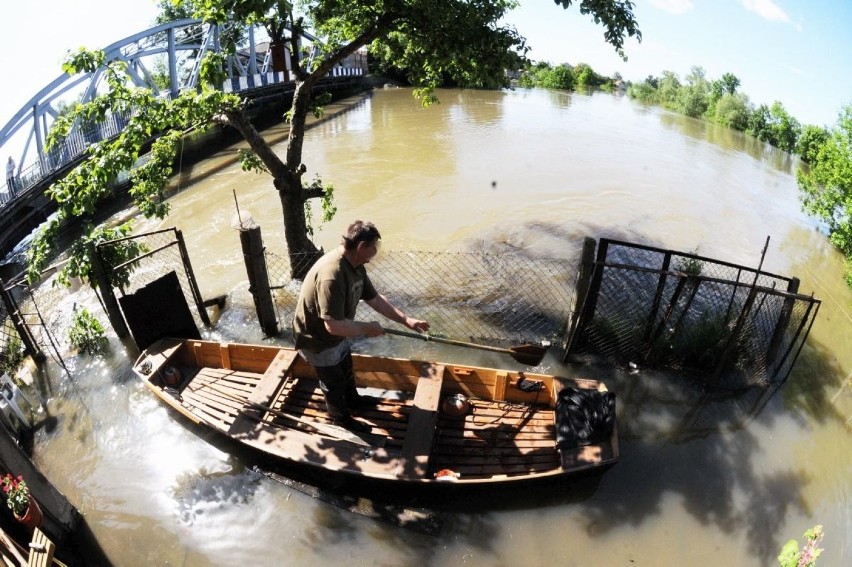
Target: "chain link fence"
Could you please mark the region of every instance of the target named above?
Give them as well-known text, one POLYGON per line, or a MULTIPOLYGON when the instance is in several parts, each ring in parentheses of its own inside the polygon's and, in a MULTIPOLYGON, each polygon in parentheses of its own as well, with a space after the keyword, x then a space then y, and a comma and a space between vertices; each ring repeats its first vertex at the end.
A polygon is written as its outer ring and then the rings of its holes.
POLYGON ((210 324, 203 308, 180 231, 175 229, 165 229, 105 242, 98 246, 98 253, 105 265, 114 266, 113 273, 118 273, 118 277, 110 278, 113 292, 123 296, 131 295, 170 272, 175 272, 185 299, 196 325, 199 329, 210 324), (129 255, 134 259, 121 263, 117 260, 127 254, 121 249, 134 251, 129 255))
POLYGON ((52 268, 36 286, 30 287, 22 277, 3 283, 3 301, 0 307, 0 317, 2 317, 2 331, 0 331, 0 363, 4 372, 12 375, 19 366, 25 354, 33 354, 38 358, 46 355, 63 364, 62 353, 68 351, 70 347, 68 332, 81 296, 72 294, 95 294, 91 288, 74 285, 70 288, 54 284, 56 268, 52 268))
MULTIPOLYGON (((24 356, 24 346, 20 336, 14 325, 5 301, 0 303, 0 373, 13 374, 14 370, 17 368, 24 356)), ((4 290, 5 293, 13 293, 14 287, 9 290, 4 290)))
MULTIPOLYGON (((534 258, 512 251, 500 254, 384 251, 369 265, 369 274, 377 289, 406 312, 431 322, 433 334, 495 345, 550 342, 566 347, 566 360, 601 360, 625 367, 672 369, 705 387, 729 391, 780 386, 788 376, 818 312, 820 301, 797 293, 799 281, 692 254, 603 239, 597 245, 597 260, 578 261, 534 258), (578 292, 583 300, 575 306, 578 292)), ((129 295, 174 270, 188 305, 200 306, 192 314, 198 328, 208 325, 179 231, 168 229, 101 244, 98 254, 106 259, 118 248, 132 242, 137 256, 124 264, 106 263, 133 270, 112 291, 129 295)), ((43 348, 67 330, 70 309, 61 305, 69 297, 64 288, 42 284, 38 289, 38 306, 24 286, 14 292, 27 328, 45 327, 45 333, 32 333, 43 348)), ((290 326, 302 281, 291 279, 290 257, 265 250, 263 254, 281 338, 290 339, 290 326)), ((0 348, 4 359, 16 335, 5 306, 1 306, 0 348)), ((358 317, 373 319, 370 309, 360 309, 358 317)))
POLYGON ((814 321, 820 301, 797 293, 799 281, 700 256, 604 239, 599 244, 594 273, 571 347, 572 355, 594 354, 625 366, 673 368, 700 381, 705 386, 734 390, 783 382, 789 373, 814 321))
MULTIPOLYGON (((383 250, 368 266, 369 276, 377 290, 408 314, 429 321, 434 335, 496 343, 533 343, 562 341, 574 303, 577 268, 575 264, 565 260, 531 258, 511 252, 498 255, 479 253, 445 253, 383 250)), ((276 311, 283 332, 288 334, 302 281, 290 279, 290 258, 266 250, 266 258, 270 287, 274 290, 276 311)), ((357 318, 373 319, 370 309, 360 309, 357 318)))

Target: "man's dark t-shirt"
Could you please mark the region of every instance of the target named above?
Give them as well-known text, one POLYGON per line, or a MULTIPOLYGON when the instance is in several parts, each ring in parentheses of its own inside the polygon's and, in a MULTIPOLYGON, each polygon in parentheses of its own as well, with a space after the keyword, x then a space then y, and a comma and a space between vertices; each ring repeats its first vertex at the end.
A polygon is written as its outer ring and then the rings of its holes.
POLYGON ((315 352, 319 352, 338 345, 343 339, 328 332, 323 324, 325 320, 335 320, 354 319, 359 300, 368 301, 376 297, 377 293, 368 277, 364 265, 354 269, 344 256, 341 249, 337 248, 323 256, 309 271, 304 280, 295 312, 293 325, 296 348, 315 352))

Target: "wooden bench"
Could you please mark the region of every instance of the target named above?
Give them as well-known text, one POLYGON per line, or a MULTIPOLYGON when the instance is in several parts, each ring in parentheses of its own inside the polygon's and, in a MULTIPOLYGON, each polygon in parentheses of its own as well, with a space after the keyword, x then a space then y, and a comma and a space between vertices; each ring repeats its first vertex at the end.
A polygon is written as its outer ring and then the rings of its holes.
POLYGON ((27 567, 51 567, 54 562, 55 544, 47 538, 47 537, 39 528, 35 528, 33 536, 30 545, 30 550, 27 563, 27 567))
POLYGON ((428 471, 429 458, 431 453, 437 419, 441 390, 444 374, 444 366, 426 362, 423 366, 417 385, 405 436, 400 454, 400 460, 396 474, 399 478, 424 478, 428 471))
MULTIPOLYGON (((285 379, 298 359, 298 350, 281 350, 277 354, 248 398, 249 403, 270 406, 283 385, 285 379)), ((258 408, 246 407, 237 415, 229 430, 229 434, 236 434, 245 433, 255 428, 258 423, 264 419, 267 412, 258 408)))

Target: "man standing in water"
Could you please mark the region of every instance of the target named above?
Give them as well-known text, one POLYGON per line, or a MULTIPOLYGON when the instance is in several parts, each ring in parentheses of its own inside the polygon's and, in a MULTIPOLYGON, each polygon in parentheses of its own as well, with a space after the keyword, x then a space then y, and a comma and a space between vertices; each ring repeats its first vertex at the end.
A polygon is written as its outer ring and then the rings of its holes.
POLYGON ((383 335, 384 331, 379 321, 361 322, 354 320, 358 303, 362 299, 376 312, 415 331, 424 332, 430 328, 427 321, 410 318, 375 290, 367 274, 365 266, 378 252, 380 233, 372 223, 358 220, 349 226, 338 248, 324 255, 309 271, 304 279, 295 313, 293 324, 295 344, 300 353, 314 368, 319 378, 329 414, 339 424, 353 431, 370 432, 370 426, 353 418, 351 412, 374 404, 377 400, 359 394, 356 390, 349 339, 362 336, 375 337, 383 335))

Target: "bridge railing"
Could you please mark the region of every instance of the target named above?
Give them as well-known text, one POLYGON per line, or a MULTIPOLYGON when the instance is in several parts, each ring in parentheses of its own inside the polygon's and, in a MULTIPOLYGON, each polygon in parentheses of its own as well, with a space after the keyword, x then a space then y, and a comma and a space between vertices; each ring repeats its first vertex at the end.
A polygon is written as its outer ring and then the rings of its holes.
MULTIPOLYGON (((97 92, 97 83, 102 74, 101 69, 89 74, 89 86, 81 76, 61 75, 31 99, 0 132, 0 149, 18 134, 27 134, 27 141, 17 163, 13 179, 0 186, 0 209, 29 190, 63 174, 81 160, 87 148, 95 143, 117 138, 130 116, 115 116, 100 124, 74 127, 65 140, 49 151, 41 149, 51 122, 59 113, 60 98, 69 96, 72 88, 82 88, 84 98, 97 92), (33 146, 37 148, 34 157, 30 158, 33 146)), ((168 56, 174 64, 170 66, 170 88, 159 90, 159 96, 169 96, 194 85, 181 83, 185 79, 177 65, 177 53, 198 55, 204 50, 198 49, 198 30, 206 25, 205 38, 215 36, 218 30, 198 20, 182 20, 154 27, 112 44, 104 49, 110 60, 118 58, 127 62, 137 85, 157 89, 146 66, 146 57, 168 56), (178 36, 185 29, 192 29, 196 35, 178 36)), ((258 41, 269 40, 262 33, 249 32, 227 69, 232 75, 222 86, 223 91, 236 93, 283 85, 295 81, 291 71, 264 72, 268 66, 256 64, 264 54, 263 48, 258 48, 258 41)), ((366 53, 355 53, 330 72, 329 78, 360 76, 367 73, 366 53)), ((218 49, 218 42, 214 41, 209 44, 218 49)), ((304 35, 308 41, 315 40, 308 34, 304 35)), ((181 62, 186 65, 193 63, 188 59, 181 62)), ((268 60, 269 48, 265 49, 268 60)))

